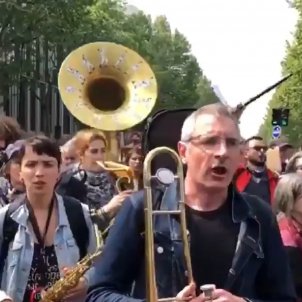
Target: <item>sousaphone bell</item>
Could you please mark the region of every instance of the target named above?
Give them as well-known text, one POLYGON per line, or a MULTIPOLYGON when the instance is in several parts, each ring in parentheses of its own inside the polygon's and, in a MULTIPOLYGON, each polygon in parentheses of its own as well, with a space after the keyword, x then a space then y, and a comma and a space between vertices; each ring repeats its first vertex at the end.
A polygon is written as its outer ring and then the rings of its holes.
POLYGON ((75 117, 85 125, 105 131, 120 131, 128 129, 141 122, 147 117, 155 105, 157 96, 157 82, 154 73, 150 67, 142 57, 132 50, 121 45, 109 42, 93 42, 80 47, 71 52, 62 63, 58 77, 58 85, 62 100, 68 110, 75 117))

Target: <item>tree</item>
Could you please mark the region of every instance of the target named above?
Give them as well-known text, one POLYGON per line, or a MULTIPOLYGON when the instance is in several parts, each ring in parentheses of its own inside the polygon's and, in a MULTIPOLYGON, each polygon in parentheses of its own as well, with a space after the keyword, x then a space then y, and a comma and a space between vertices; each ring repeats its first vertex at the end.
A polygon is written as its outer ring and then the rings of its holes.
POLYGON ((296 144, 302 142, 302 118, 301 120, 302 113, 302 77, 302 0, 296 0, 292 2, 293 6, 299 13, 299 18, 296 27, 293 41, 291 44, 287 42, 286 54, 282 64, 282 70, 283 76, 293 72, 293 76, 277 88, 269 104, 266 116, 263 123, 258 132, 267 138, 271 137, 272 128, 271 124, 272 108, 285 107, 290 109, 289 126, 283 128, 283 133, 291 143, 296 144))
MULTIPOLYGON (((35 0, 22 2, 18 0, 0 1, 0 95, 5 95, 6 105, 10 102, 9 87, 14 84, 18 87, 19 103, 19 109, 24 105, 24 98, 28 98, 27 91, 30 87, 30 99, 38 99, 47 117, 51 116, 51 108, 57 81, 57 77, 62 61, 70 51, 86 43, 98 41, 109 41, 122 44, 136 51, 148 61, 156 76, 159 88, 159 94, 157 104, 155 109, 199 106, 203 104, 217 100, 209 81, 203 73, 196 59, 191 52, 191 47, 185 36, 181 34, 178 30, 172 31, 168 20, 160 15, 153 23, 151 17, 134 8, 128 9, 124 2, 119 0, 35 0)), ((42 122, 42 130, 47 134, 52 133, 50 118, 44 118, 42 122)), ((20 115, 19 120, 22 124, 25 117, 20 115)))

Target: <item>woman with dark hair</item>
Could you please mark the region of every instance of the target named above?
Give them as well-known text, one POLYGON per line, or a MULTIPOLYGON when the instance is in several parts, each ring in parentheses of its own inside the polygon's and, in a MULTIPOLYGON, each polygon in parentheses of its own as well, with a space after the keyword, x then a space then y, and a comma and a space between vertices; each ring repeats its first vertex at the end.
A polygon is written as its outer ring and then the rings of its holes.
MULTIPOLYGON (((66 196, 61 196, 55 193, 55 188, 60 176, 61 153, 56 143, 47 137, 38 136, 25 140, 18 154, 20 165, 20 178, 25 188, 25 194, 10 204, 0 209, 0 240, 2 263, 0 263, 1 279, 1 289, 15 302, 35 302, 40 300, 41 295, 58 280, 81 259, 88 253, 93 253, 96 249, 96 238, 88 207, 77 200, 66 196), (12 236, 11 241, 7 242, 7 234, 10 229, 6 226, 8 221, 17 226, 16 233, 12 236), (85 246, 80 244, 78 231, 82 235, 82 239, 86 239, 85 246), (3 259, 3 246, 7 246, 7 256, 3 259), (77 228, 75 233, 75 222, 77 228)), ((89 270, 79 281, 76 287, 68 292, 65 301, 82 301, 85 296, 89 280, 89 270)))
POLYGON ((2 116, 4 117, 0 117, 0 150, 4 150, 8 145, 14 143, 15 141, 20 139, 24 133, 19 124, 14 118, 7 116, 2 116))
POLYGON ((126 155, 125 160, 125 164, 129 166, 132 169, 133 173, 133 181, 134 191, 137 191, 143 188, 143 154, 141 148, 139 146, 132 148, 126 155))
POLYGON ((288 253, 293 276, 297 294, 300 300, 298 301, 302 301, 302 176, 295 173, 290 173, 282 176, 280 179, 275 191, 275 196, 274 201, 278 215, 278 222, 283 243, 288 253))

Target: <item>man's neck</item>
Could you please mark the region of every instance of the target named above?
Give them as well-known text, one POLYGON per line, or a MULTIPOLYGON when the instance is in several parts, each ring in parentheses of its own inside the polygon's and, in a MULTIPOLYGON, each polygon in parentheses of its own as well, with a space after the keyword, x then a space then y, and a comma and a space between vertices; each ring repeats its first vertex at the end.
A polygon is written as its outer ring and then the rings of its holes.
POLYGON ((212 211, 217 209, 222 206, 227 199, 228 192, 228 188, 221 190, 211 190, 201 185, 196 184, 186 177, 185 182, 185 192, 186 204, 192 208, 196 210, 203 211, 212 211))
POLYGON ((265 165, 261 166, 258 166, 250 162, 249 161, 247 165, 248 167, 251 171, 260 172, 264 172, 265 170, 265 165))
POLYGON ((52 192, 47 193, 43 194, 33 194, 29 192, 26 193, 27 197, 27 198, 33 209, 40 210, 50 209, 49 208, 49 207, 53 198, 54 198, 54 193, 52 192))

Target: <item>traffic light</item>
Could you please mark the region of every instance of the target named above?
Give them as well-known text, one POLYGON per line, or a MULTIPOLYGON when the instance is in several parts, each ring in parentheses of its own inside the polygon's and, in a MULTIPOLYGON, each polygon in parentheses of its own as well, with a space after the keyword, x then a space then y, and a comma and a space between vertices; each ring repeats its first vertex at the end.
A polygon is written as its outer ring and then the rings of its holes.
POLYGON ((290 110, 287 108, 274 108, 272 111, 272 125, 275 126, 277 125, 283 127, 288 126, 289 120, 289 114, 290 110))

